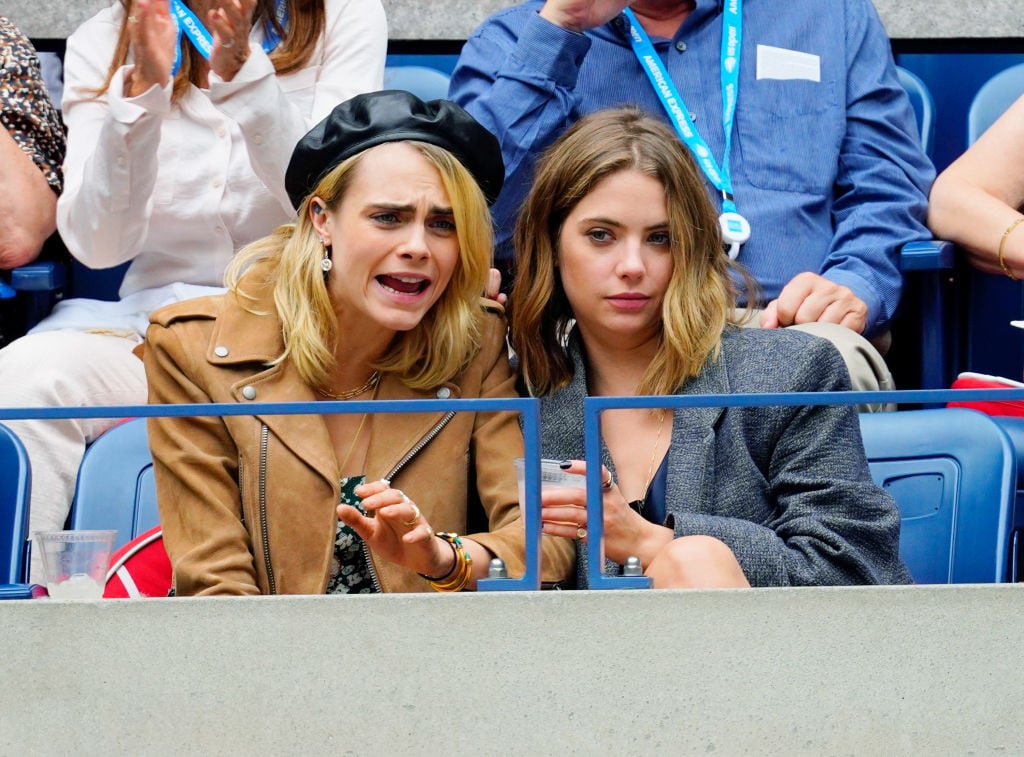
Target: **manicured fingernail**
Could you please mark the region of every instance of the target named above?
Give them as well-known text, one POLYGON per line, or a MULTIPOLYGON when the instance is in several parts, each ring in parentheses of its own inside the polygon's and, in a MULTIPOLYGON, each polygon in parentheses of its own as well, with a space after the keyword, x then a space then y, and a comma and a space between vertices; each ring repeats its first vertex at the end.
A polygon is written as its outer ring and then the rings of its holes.
POLYGON ((572 461, 568 460, 567 460, 559 462, 559 467, 564 470, 570 468, 572 465, 572 461))

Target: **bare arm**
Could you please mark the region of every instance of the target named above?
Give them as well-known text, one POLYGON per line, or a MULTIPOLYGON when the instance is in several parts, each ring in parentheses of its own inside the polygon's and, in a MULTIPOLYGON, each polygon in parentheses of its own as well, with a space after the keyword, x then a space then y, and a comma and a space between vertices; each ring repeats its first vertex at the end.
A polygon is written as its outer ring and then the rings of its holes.
MULTIPOLYGON (((938 237, 951 240, 963 246, 971 263, 980 270, 992 273, 1002 273, 996 258, 999 242, 1008 226, 1022 216, 1020 209, 1024 202, 1024 96, 1015 102, 970 148, 938 177, 931 192, 928 223, 938 237)), ((1016 275, 1024 277, 1024 223, 1006 238, 1004 261, 1016 275)))
POLYGON ((55 229, 56 194, 50 187, 43 174, 27 154, 23 152, 7 131, 0 128, 0 185, 5 189, 0 194, 0 269, 8 270, 30 262, 35 259, 45 241, 55 229))

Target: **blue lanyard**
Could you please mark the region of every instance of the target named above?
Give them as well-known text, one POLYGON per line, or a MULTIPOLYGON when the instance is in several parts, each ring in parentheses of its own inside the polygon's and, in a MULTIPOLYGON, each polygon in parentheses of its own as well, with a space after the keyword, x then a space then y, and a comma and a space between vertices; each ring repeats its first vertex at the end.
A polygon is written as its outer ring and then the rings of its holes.
POLYGON ((724 153, 720 169, 708 145, 696 130, 685 104, 649 38, 630 9, 623 11, 630 25, 630 38, 634 52, 680 137, 694 155, 706 176, 722 195, 722 212, 736 213, 737 209, 733 195, 730 172, 730 156, 739 82, 742 29, 742 15, 741 0, 725 0, 723 14, 723 29, 721 53, 721 78, 723 105, 724 153))
MULTIPOLYGON (((180 0, 170 0, 170 10, 178 29, 178 42, 175 60, 172 71, 172 76, 178 73, 181 63, 181 38, 184 33, 199 53, 208 60, 212 52, 213 42, 212 36, 197 16, 180 0)), ((272 23, 266 22, 262 48, 268 54, 279 45, 281 40, 272 23)), ((287 28, 288 22, 287 0, 277 0, 275 11, 276 19, 282 28, 287 28)))

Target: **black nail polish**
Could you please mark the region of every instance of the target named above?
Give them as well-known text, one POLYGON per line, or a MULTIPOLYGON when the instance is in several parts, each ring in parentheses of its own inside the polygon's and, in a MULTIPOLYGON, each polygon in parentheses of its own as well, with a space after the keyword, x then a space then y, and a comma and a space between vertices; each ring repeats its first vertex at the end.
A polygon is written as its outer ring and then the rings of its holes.
POLYGON ((568 460, 567 460, 559 462, 559 467, 564 470, 570 468, 572 465, 572 461, 568 460))

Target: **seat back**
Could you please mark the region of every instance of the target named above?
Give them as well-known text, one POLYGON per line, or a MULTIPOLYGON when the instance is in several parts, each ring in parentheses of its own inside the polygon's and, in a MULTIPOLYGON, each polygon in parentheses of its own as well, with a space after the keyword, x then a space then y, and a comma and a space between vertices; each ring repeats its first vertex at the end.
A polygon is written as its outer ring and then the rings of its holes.
POLYGON ((29 459, 20 439, 8 428, 0 423, 0 584, 17 584, 28 580, 29 503, 31 480, 29 459))
POLYGON ((417 65, 386 66, 384 73, 384 88, 408 91, 425 101, 437 99, 447 99, 449 82, 449 76, 433 68, 417 65))
POLYGON ((974 143, 1010 105, 1024 93, 1024 64, 1019 64, 1005 69, 994 75, 980 87, 971 102, 968 112, 967 140, 969 145, 974 143))
POLYGON ((897 65, 896 70, 900 83, 905 90, 913 108, 917 124, 920 143, 925 153, 931 157, 935 131, 934 115, 935 109, 934 100, 929 89, 922 79, 912 72, 897 65))
POLYGON ((145 419, 133 419, 111 428, 88 447, 79 469, 75 496, 69 519, 69 529, 117 529, 114 550, 159 523, 156 500, 156 489, 145 419))
POLYGON ((917 583, 987 583, 1008 581, 1016 472, 1015 454, 1007 434, 988 416, 964 408, 944 408, 880 414, 861 414, 860 423, 872 478, 895 498, 901 514, 900 553, 917 583))

